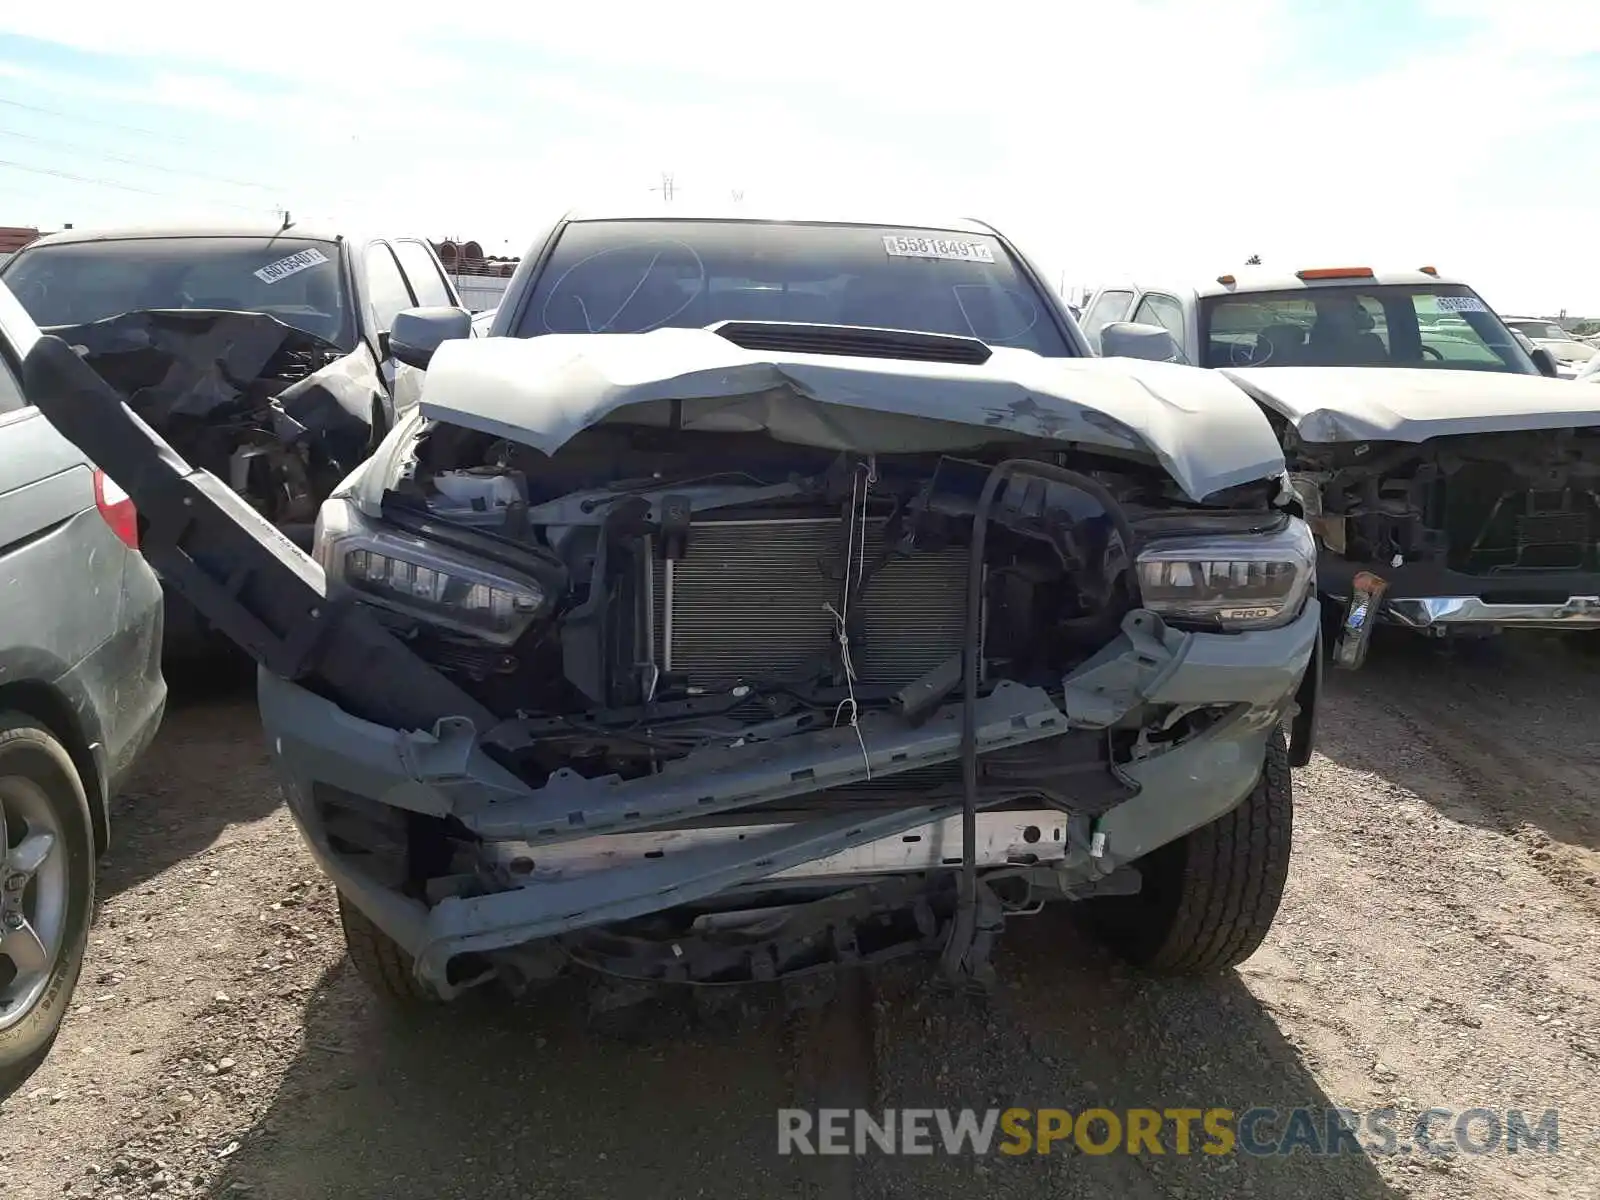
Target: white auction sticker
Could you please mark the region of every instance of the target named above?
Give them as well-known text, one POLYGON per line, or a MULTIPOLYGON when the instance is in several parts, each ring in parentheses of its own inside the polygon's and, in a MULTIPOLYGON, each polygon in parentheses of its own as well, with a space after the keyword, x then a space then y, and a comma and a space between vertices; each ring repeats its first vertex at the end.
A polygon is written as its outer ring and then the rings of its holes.
POLYGON ((892 235, 883 236, 885 251, 889 256, 951 260, 992 264, 996 261, 992 250, 982 243, 958 238, 932 237, 921 235, 892 235))
POLYGON ((1487 312, 1488 308, 1482 300, 1474 296, 1440 296, 1436 298, 1438 307, 1441 312, 1487 312))
POLYGON ((272 284, 299 272, 329 262, 328 258, 316 248, 307 248, 269 264, 253 272, 256 277, 266 284, 272 284))

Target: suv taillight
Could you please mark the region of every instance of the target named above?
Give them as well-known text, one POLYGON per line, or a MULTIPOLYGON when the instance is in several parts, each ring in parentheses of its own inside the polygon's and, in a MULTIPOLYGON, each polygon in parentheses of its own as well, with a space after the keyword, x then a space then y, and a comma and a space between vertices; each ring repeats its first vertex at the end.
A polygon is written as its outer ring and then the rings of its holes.
POLYGON ((116 536, 129 548, 137 550, 139 546, 137 523, 137 512, 131 499, 113 480, 97 467, 93 472, 94 491, 97 509, 116 536))

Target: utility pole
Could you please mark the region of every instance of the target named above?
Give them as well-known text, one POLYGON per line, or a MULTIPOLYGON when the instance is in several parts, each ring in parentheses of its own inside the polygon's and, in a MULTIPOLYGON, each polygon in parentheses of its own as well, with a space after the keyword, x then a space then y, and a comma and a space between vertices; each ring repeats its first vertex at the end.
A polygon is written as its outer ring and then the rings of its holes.
POLYGON ((674 197, 675 185, 674 175, 670 172, 664 170, 660 175, 661 180, 660 185, 649 189, 651 191, 659 191, 665 203, 670 203, 674 197))

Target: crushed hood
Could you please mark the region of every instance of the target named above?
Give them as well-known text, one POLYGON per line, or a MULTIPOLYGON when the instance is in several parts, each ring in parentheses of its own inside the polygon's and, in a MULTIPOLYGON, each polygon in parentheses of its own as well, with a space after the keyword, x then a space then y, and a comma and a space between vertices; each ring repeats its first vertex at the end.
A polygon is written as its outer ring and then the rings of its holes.
POLYGON ((1251 400, 1218 373, 1169 364, 1110 359, 1047 359, 1027 351, 999 348, 981 365, 748 350, 707 329, 664 329, 645 334, 551 334, 532 339, 490 338, 446 342, 431 361, 420 400, 423 416, 525 443, 551 455, 580 431, 628 410, 627 421, 713 432, 765 432, 781 441, 869 453, 956 452, 1007 437, 1082 444, 1144 456, 1158 462, 1192 499, 1281 474, 1284 459, 1270 428, 1251 400))
POLYGON ((1292 424, 1302 440, 1312 443, 1387 441, 1414 443, 1442 436, 1600 426, 1600 400, 1591 389, 1577 388, 1569 381, 1538 376, 1483 371, 1360 367, 1258 367, 1222 369, 1223 373, 1292 424))
POLYGON ((128 399, 130 407, 158 432, 179 444, 186 430, 223 428, 254 420, 268 424, 285 442, 309 435, 368 440, 374 405, 385 394, 370 355, 361 349, 349 354, 331 343, 261 313, 214 310, 137 310, 91 323, 47 329, 74 347, 90 366, 128 399))

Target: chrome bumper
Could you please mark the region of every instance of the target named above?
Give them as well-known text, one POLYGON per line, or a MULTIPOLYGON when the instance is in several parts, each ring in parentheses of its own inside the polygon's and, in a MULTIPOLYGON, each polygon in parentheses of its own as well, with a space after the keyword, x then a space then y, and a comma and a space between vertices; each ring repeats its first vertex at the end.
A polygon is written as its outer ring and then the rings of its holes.
POLYGON ((1387 600, 1384 610, 1384 617, 1392 623, 1418 630, 1443 630, 1457 626, 1568 630, 1583 629, 1600 629, 1600 596, 1572 596, 1562 603, 1530 604, 1490 603, 1476 597, 1448 597, 1387 600))

